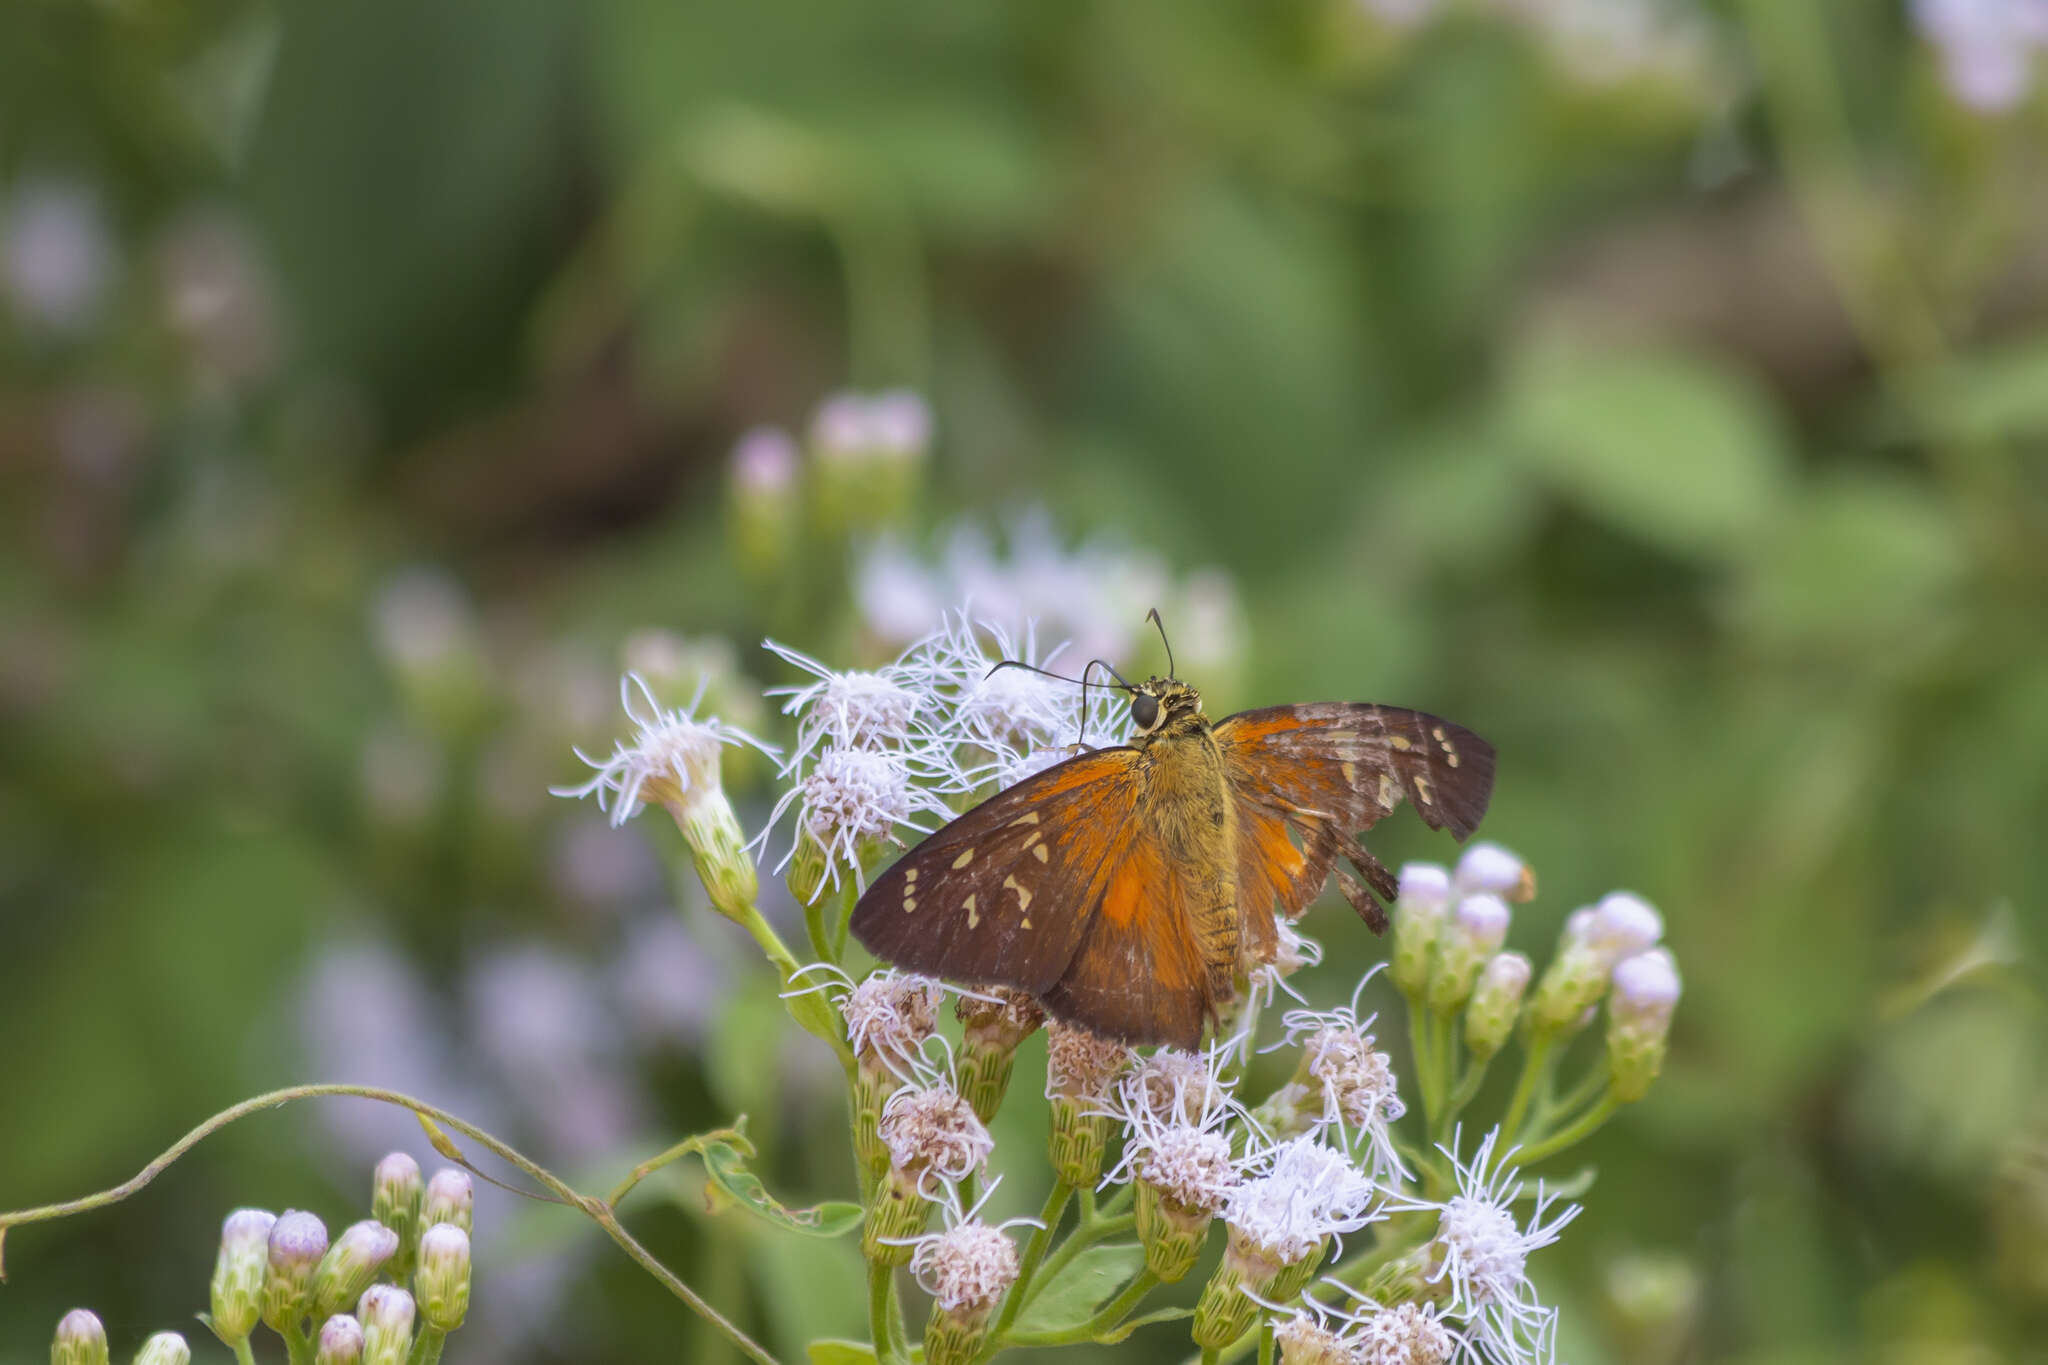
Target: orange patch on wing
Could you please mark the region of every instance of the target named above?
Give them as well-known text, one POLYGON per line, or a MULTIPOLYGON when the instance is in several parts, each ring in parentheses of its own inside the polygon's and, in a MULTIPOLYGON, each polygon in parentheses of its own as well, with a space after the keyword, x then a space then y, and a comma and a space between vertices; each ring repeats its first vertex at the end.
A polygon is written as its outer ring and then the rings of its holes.
POLYGON ((1163 889, 1163 870, 1147 844, 1136 845, 1114 870, 1104 896, 1101 912, 1106 919, 1119 928, 1127 928, 1143 914, 1148 896, 1159 896, 1163 889))

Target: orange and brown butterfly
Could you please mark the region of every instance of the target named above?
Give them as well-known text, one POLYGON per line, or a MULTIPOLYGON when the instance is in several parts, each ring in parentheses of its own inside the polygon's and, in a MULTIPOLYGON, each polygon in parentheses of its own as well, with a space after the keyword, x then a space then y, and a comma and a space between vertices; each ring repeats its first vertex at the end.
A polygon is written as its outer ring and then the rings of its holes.
MULTIPOLYGON (((1296 919, 1320 892, 1340 854, 1387 900, 1395 895, 1396 879, 1356 839, 1406 799, 1429 825, 1463 839, 1475 829, 1492 795, 1495 749, 1470 731, 1426 713, 1368 703, 1310 703, 1245 711, 1211 723, 1195 688, 1171 676, 1127 684, 1133 732, 1130 744, 1083 752, 1001 792, 922 840, 870 885, 853 910, 851 931, 875 955, 909 969, 963 983, 1015 987, 1037 998, 1053 1017, 1121 1041, 1197 1048, 1204 1028, 1233 997, 1235 979, 1273 958, 1280 942, 1275 911, 1296 919)), ((1340 871, 1346 896, 1378 932, 1387 922, 1377 902, 1340 871)))

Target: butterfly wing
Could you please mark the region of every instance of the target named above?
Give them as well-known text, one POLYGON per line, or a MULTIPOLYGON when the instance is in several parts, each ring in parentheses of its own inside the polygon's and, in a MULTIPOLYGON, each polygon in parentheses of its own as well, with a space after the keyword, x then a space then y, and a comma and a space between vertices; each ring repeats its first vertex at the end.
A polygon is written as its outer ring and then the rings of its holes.
POLYGON ((1448 829, 1461 840, 1475 829, 1490 800, 1495 766, 1494 747, 1468 730, 1426 713, 1372 704, 1316 703, 1250 710, 1228 717, 1215 728, 1237 814, 1238 902, 1259 956, 1266 957, 1275 938, 1271 910, 1276 902, 1293 919, 1319 894, 1339 853, 1352 853, 1382 896, 1393 895, 1392 875, 1351 841, 1407 799, 1432 829, 1448 829))
POLYGON ((853 934, 875 955, 915 971, 972 984, 1004 984, 1042 997, 1056 986, 1073 961, 1132 827, 1138 797, 1135 750, 1120 746, 1081 754, 1001 792, 930 835, 879 876, 860 899, 849 922, 853 934))
POLYGON ((1141 816, 1137 750, 1121 747, 1082 754, 998 794, 928 837, 882 874, 856 904, 850 924, 853 934, 875 955, 909 969, 970 984, 1007 984, 1036 996, 1055 1017, 1122 1041, 1196 1047, 1211 1002, 1184 881, 1141 816))
POLYGON ((1075 955, 1063 976, 1041 999, 1049 1013, 1065 1021, 1079 1023, 1098 1034, 1132 1044, 1165 1044, 1191 1051, 1198 1049, 1204 1022, 1213 1011, 1210 985, 1186 878, 1177 872, 1151 821, 1139 820, 1128 830, 1122 855, 1112 865, 1075 955))

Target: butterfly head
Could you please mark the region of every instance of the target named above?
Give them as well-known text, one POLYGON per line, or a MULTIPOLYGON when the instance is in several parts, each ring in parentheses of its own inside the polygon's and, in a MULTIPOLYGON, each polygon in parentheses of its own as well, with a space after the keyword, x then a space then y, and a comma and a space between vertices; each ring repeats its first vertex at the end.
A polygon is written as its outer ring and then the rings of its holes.
POLYGON ((1161 738, 1192 733, 1205 725, 1199 691, 1177 679, 1154 676, 1131 688, 1131 712, 1134 729, 1134 740, 1140 744, 1161 738))

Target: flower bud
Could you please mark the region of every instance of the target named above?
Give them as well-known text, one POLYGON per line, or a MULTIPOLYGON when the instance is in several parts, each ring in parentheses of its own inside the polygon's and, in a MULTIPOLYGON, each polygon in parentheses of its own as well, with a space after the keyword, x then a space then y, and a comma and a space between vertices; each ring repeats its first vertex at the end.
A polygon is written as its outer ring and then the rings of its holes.
POLYGON ((1438 950, 1428 978, 1427 997, 1431 1009, 1446 1016, 1464 1005, 1486 960, 1499 950, 1509 928, 1510 912, 1505 901, 1491 892, 1482 892, 1466 896, 1458 902, 1451 916, 1438 933, 1438 950))
POLYGON ((174 1332, 160 1332, 149 1337, 136 1355, 134 1365, 190 1365, 191 1351, 183 1336, 174 1332))
POLYGON ((230 1215, 223 1224, 221 1240, 210 1288, 210 1314, 212 1327, 223 1340, 231 1343, 245 1339, 259 1322, 268 1264, 268 1241, 277 1216, 261 1209, 240 1209, 230 1215))
POLYGON ((890 1266, 901 1265, 911 1260, 912 1250, 908 1242, 924 1230, 934 1206, 920 1187, 920 1174, 892 1164, 887 1170, 877 1189, 862 1229, 862 1254, 869 1262, 890 1266))
POLYGON ((400 1245, 388 1269, 394 1278, 403 1279, 411 1273, 421 1227, 420 1212, 423 1195, 422 1175, 418 1163, 407 1153, 393 1152, 379 1162, 373 1176, 372 1217, 398 1235, 400 1245))
POLYGON ((1055 1022, 1048 1027, 1048 1083, 1051 1163, 1058 1178, 1079 1188, 1092 1187, 1101 1177, 1105 1147, 1111 1124, 1106 1108, 1112 1088, 1130 1057, 1129 1047, 1079 1028, 1055 1022))
POLYGON ((1521 858, 1495 843, 1481 842, 1469 846, 1459 859, 1452 877, 1452 889, 1461 897, 1483 892, 1496 895, 1511 903, 1525 903, 1533 898, 1536 890, 1534 873, 1521 858))
POLYGON ((831 867, 829 853, 819 840, 801 831, 796 840, 786 881, 789 891, 800 905, 814 904, 828 882, 831 867))
POLYGON ((469 1303, 471 1283, 471 1254, 469 1237, 459 1226, 444 1223, 432 1225, 422 1236, 419 1243, 419 1261, 415 1283, 421 1315, 430 1326, 444 1332, 454 1331, 462 1325, 469 1303))
POLYGON ((1282 1263, 1235 1226, 1231 1228, 1222 1265, 1204 1286, 1197 1303, 1190 1332, 1196 1345, 1206 1348, 1221 1348, 1240 1338, 1253 1326, 1260 1312, 1260 1302, 1285 1303, 1307 1285, 1321 1261, 1325 1248, 1316 1244, 1296 1263, 1282 1263))
POLYGON ((1586 1025, 1586 1010, 1596 1005, 1607 985, 1611 963, 1593 942, 1594 911, 1589 907, 1576 912, 1567 920, 1558 952, 1539 979, 1528 1005, 1527 1028, 1536 1041, 1553 1041, 1573 1035, 1586 1025))
POLYGON ((268 1237, 267 1264, 262 1311, 262 1322, 282 1335, 298 1330, 300 1323, 314 1311, 312 1285, 314 1274, 329 1246, 328 1234, 320 1218, 308 1212, 287 1210, 273 1226, 268 1237))
POLYGON ((1588 942, 1605 956, 1610 965, 1655 946, 1662 937, 1663 923, 1660 914, 1644 900, 1628 892, 1614 892, 1603 898, 1584 927, 1584 934, 1588 942))
POLYGON ((369 1286, 381 1268, 397 1253, 398 1235, 374 1220, 364 1220, 351 1225, 331 1245, 315 1270, 312 1283, 316 1317, 324 1317, 343 1310, 355 1301, 369 1286))
POLYGON ((51 1349, 51 1365, 108 1365, 109 1353, 106 1335, 100 1319, 88 1309, 73 1309, 61 1319, 54 1336, 51 1349))
POLYGON ((359 1321, 352 1315, 338 1314, 328 1318, 321 1327, 317 1337, 315 1365, 359 1365, 362 1359, 365 1342, 365 1333, 359 1321))
POLYGON ((1499 1051, 1513 1030, 1533 969, 1530 959, 1518 952, 1504 952, 1491 957, 1482 969, 1466 1012, 1465 1038, 1468 1048, 1479 1061, 1487 1061, 1499 1051))
POLYGON ((690 849, 694 866, 715 908, 728 917, 740 922, 753 912, 759 889, 757 870, 738 818, 715 775, 712 781, 693 784, 686 799, 669 807, 690 849))
POLYGON ((1398 990, 1412 1000, 1419 999, 1427 987, 1430 971, 1431 950, 1449 907, 1450 877, 1443 867, 1430 863, 1410 863, 1403 866, 1399 875, 1399 889, 1393 912, 1394 939, 1391 960, 1391 976, 1398 990))
POLYGON ((799 453, 793 439, 779 427, 761 426, 742 433, 731 455, 731 526, 734 549, 743 572, 755 578, 771 578, 786 564, 797 532, 799 453))
POLYGON ((1279 1325, 1274 1334, 1280 1365, 1358 1365, 1362 1358, 1345 1339, 1305 1313, 1298 1312, 1279 1325))
POLYGON ((371 1285, 362 1295, 356 1313, 363 1330, 362 1365, 404 1365, 411 1345, 416 1310, 413 1298, 406 1290, 390 1284, 371 1285))
POLYGON ((428 1183, 422 1206, 421 1220, 424 1227, 439 1223, 450 1223, 469 1233, 473 1233, 473 1187, 469 1175, 460 1169, 448 1167, 437 1170, 428 1183))
POLYGON ((988 991, 993 999, 963 994, 956 999, 955 1013, 965 1028, 958 1069, 960 1088, 983 1123, 991 1122, 1007 1089, 1019 1044, 1044 1024, 1044 1011, 1030 995, 1012 988, 998 986, 988 991))
POLYGON ((1177 1283, 1193 1269, 1205 1245, 1216 1210, 1212 1205, 1182 1203, 1170 1189, 1148 1178, 1136 1182, 1135 1227, 1146 1256, 1146 1265, 1162 1283, 1177 1283))
POLYGON ((1661 1069, 1673 1012, 1682 989, 1673 956, 1664 949, 1650 949, 1624 959, 1614 967, 1607 1039, 1608 1068, 1615 1099, 1630 1103, 1643 1097, 1661 1069))

